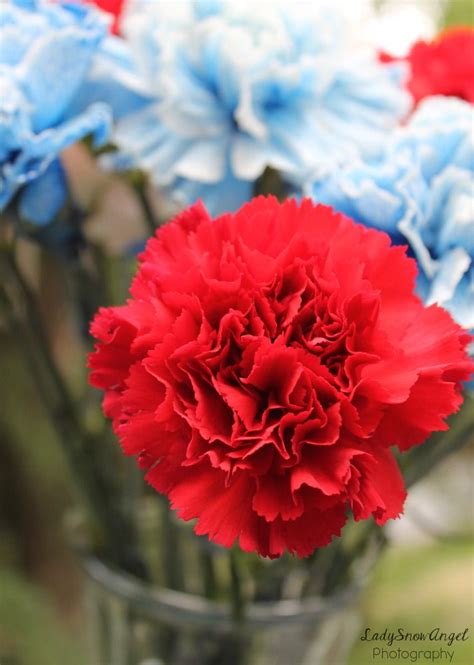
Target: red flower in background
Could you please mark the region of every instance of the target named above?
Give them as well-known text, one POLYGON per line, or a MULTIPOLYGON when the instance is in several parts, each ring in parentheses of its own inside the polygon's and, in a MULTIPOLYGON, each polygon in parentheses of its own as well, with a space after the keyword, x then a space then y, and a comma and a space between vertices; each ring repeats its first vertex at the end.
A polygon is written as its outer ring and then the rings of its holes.
POLYGON ((464 349, 470 338, 437 306, 426 308, 414 294, 415 262, 405 256, 405 248, 391 246, 387 235, 358 225, 325 206, 259 197, 236 212, 211 220, 201 204, 194 205, 163 228, 147 244, 127 305, 99 310, 90 330, 99 343, 90 358, 91 384, 105 390, 104 411, 111 418, 125 454, 137 456, 149 483, 168 498, 183 520, 197 519, 195 531, 226 547, 238 539, 242 549, 276 558, 286 550, 305 557, 340 533, 350 509, 357 521, 373 516, 379 525, 401 514, 405 495, 404 484, 390 447, 396 444, 402 451, 423 441, 434 430, 447 429, 443 419, 461 406, 460 383, 468 377, 471 364, 464 349))
MULTIPOLYGON (((442 33, 432 42, 419 41, 413 45, 408 55, 400 60, 406 60, 410 66, 410 72, 407 88, 411 93, 416 103, 427 96, 438 95, 455 96, 474 104, 474 29, 465 27, 451 29, 442 33)), ((383 62, 391 62, 398 59, 382 52, 379 59, 383 62)))
POLYGON ((115 34, 119 34, 120 21, 121 15, 123 11, 125 4, 126 0, 86 0, 88 3, 95 4, 97 7, 110 14, 114 17, 114 21, 112 25, 111 31, 115 34))

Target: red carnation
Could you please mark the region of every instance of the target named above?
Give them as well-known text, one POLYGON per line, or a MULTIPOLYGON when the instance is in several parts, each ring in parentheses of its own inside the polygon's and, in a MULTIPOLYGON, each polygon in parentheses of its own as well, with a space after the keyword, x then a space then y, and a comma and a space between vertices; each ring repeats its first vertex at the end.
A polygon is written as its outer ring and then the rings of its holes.
MULTIPOLYGON (((466 27, 452 28, 442 33, 432 42, 419 41, 414 44, 406 58, 401 58, 410 64, 410 73, 407 86, 416 103, 427 96, 438 95, 455 96, 474 104, 474 29, 466 27)), ((385 52, 379 55, 381 62, 391 62, 397 60, 385 52)))
POLYGON ((325 206, 260 197, 236 212, 211 220, 201 203, 193 206, 155 234, 148 243, 131 290, 132 297, 125 306, 101 309, 90 328, 98 343, 90 359, 92 385, 105 390, 104 411, 112 420, 126 455, 136 455, 150 485, 167 496, 183 520, 197 519, 195 531, 228 548, 238 538, 241 548, 275 558, 287 550, 305 557, 340 533, 349 508, 357 521, 373 516, 379 525, 400 514, 405 496, 404 484, 390 447, 395 444, 404 450, 423 441, 434 430, 447 429, 443 419, 461 407, 460 383, 468 377, 471 365, 464 349, 470 338, 437 306, 425 308, 413 292, 416 267, 402 247, 392 247, 386 234, 360 226, 325 206))

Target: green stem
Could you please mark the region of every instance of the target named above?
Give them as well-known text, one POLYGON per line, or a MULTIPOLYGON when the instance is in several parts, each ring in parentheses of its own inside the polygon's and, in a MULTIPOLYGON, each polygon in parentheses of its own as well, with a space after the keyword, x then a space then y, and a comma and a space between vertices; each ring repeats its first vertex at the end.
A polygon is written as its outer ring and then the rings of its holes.
POLYGON ((162 518, 162 540, 165 545, 163 550, 165 578, 165 584, 170 588, 177 590, 184 590, 183 569, 181 551, 180 534, 174 522, 172 513, 168 505, 163 505, 162 518))
POLYGON ((134 189, 136 193, 141 206, 146 224, 149 231, 153 236, 158 226, 158 224, 155 215, 147 194, 145 181, 142 181, 134 183, 134 189))
POLYGON ((73 401, 69 393, 69 390, 57 368, 50 352, 48 341, 41 318, 37 310, 35 300, 30 288, 20 270, 16 260, 13 248, 2 248, 2 257, 4 264, 7 279, 16 286, 25 308, 26 316, 35 335, 36 347, 41 356, 41 359, 44 364, 55 390, 62 398, 62 406, 64 410, 64 416, 79 430, 79 423, 76 417, 74 405, 73 401))
POLYGON ((211 600, 215 599, 217 594, 217 584, 215 572, 215 568, 213 555, 205 549, 200 547, 198 552, 199 560, 203 581, 204 595, 211 600))
MULTIPOLYGON (((163 501, 161 507, 160 533, 163 546, 161 550, 164 576, 164 585, 168 588, 176 590, 184 590, 183 565, 180 539, 180 535, 173 520, 173 516, 167 501, 163 501)), ((175 660, 177 646, 179 645, 180 633, 176 628, 168 626, 164 626, 158 631, 157 638, 157 644, 161 646, 164 662, 168 665, 172 665, 175 660)))
POLYGON ((34 382, 39 388, 39 395, 44 407, 48 407, 51 403, 47 397, 50 393, 52 387, 49 382, 45 379, 42 366, 33 350, 34 346, 30 337, 26 333, 23 327, 20 326, 14 315, 14 308, 8 293, 3 286, 0 286, 0 305, 5 318, 5 322, 9 330, 14 333, 15 338, 22 348, 23 353, 34 382))
POLYGON ((244 610, 244 605, 241 580, 238 562, 237 553, 234 549, 231 549, 229 553, 229 567, 231 587, 231 601, 233 618, 236 623, 240 622, 243 616, 244 610))
POLYGON ((15 307, 5 288, 2 304, 9 309, 8 316, 12 329, 21 344, 33 370, 33 378, 37 383, 39 395, 60 440, 73 474, 79 481, 80 488, 87 502, 93 520, 99 524, 105 540, 105 548, 109 559, 138 574, 144 571, 143 565, 130 545, 134 542, 132 525, 125 520, 118 508, 119 504, 115 484, 111 478, 106 476, 107 470, 96 464, 102 441, 84 429, 69 388, 58 369, 49 348, 47 336, 32 293, 17 264, 13 247, 1 246, 0 251, 1 266, 6 282, 13 288, 16 299, 22 306, 28 325, 24 326, 22 321, 15 313, 15 307))

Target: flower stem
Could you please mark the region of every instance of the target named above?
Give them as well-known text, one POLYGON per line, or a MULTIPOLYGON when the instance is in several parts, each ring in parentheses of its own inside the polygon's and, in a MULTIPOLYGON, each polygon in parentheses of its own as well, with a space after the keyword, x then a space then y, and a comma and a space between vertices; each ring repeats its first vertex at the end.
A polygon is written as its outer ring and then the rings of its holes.
POLYGON ((231 549, 229 553, 229 567, 231 587, 231 601, 233 618, 236 623, 240 622, 243 616, 244 610, 244 605, 241 580, 236 550, 231 549))
POLYGON ((117 489, 111 477, 106 477, 107 469, 97 467, 96 461, 102 444, 98 437, 85 429, 68 386, 64 380, 51 353, 41 317, 36 306, 35 298, 17 263, 13 246, 1 245, 0 250, 0 263, 3 279, 3 292, 2 305, 8 312, 10 327, 22 346, 24 354, 31 366, 33 378, 37 384, 39 396, 57 433, 74 477, 78 479, 80 488, 88 504, 92 519, 100 526, 106 552, 110 560, 138 574, 144 572, 144 568, 136 552, 132 550, 133 536, 133 527, 123 516, 118 508, 117 489), (15 302, 20 305, 27 322, 26 326, 15 310, 15 302), (11 286, 14 301, 5 285, 11 286))
POLYGON ((158 225, 157 221, 146 190, 146 182, 141 180, 138 182, 134 182, 133 185, 142 209, 145 221, 148 229, 151 234, 154 235, 158 225))
POLYGON ((163 505, 162 510, 162 536, 164 547, 163 555, 164 559, 165 581, 167 587, 177 590, 184 590, 183 567, 183 563, 181 553, 181 544, 179 531, 174 523, 173 514, 168 505, 163 505))
POLYGON ((213 556, 209 552, 202 548, 200 548, 198 553, 200 566, 203 582, 205 596, 210 599, 215 599, 217 592, 215 569, 213 556))

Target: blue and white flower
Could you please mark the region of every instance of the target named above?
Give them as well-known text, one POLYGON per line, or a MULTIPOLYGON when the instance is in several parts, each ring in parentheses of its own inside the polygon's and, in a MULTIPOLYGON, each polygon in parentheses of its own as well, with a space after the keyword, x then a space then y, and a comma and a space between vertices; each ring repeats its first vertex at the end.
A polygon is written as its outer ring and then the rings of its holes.
POLYGON ((152 101, 137 112, 127 114, 118 124, 115 141, 122 150, 132 155, 135 164, 149 172, 156 184, 181 195, 185 204, 189 192, 201 196, 215 215, 228 207, 230 188, 241 193, 234 197, 234 207, 250 196, 255 181, 267 167, 272 167, 298 183, 316 165, 339 162, 362 151, 372 153, 380 148, 385 132, 394 126, 407 110, 410 101, 401 88, 401 70, 380 67, 373 53, 351 43, 348 30, 344 32, 344 3, 321 0, 316 3, 272 3, 270 12, 267 3, 198 0, 173 3, 156 0, 135 0, 123 22, 123 29, 144 88, 153 96, 152 101))
POLYGON ((309 184, 307 191, 315 200, 328 204, 363 224, 386 231, 396 243, 408 244, 419 265, 418 291, 427 304, 438 303, 445 307, 461 325, 467 328, 474 328, 474 112, 470 104, 454 98, 433 97, 422 102, 406 126, 398 130, 388 142, 384 153, 378 160, 368 161, 356 160, 344 166, 321 173, 309 184))
POLYGON ((9 4, 3 4, 0 16, 0 187, 0 210, 4 209, 19 190, 19 211, 21 216, 36 224, 43 225, 52 219, 64 203, 67 193, 65 176, 57 157, 65 147, 91 133, 97 145, 103 143, 109 132, 111 119, 108 107, 103 104, 94 104, 72 115, 70 109, 87 74, 99 46, 107 31, 107 23, 100 13, 74 5, 62 5, 41 0, 10 0, 9 4))

